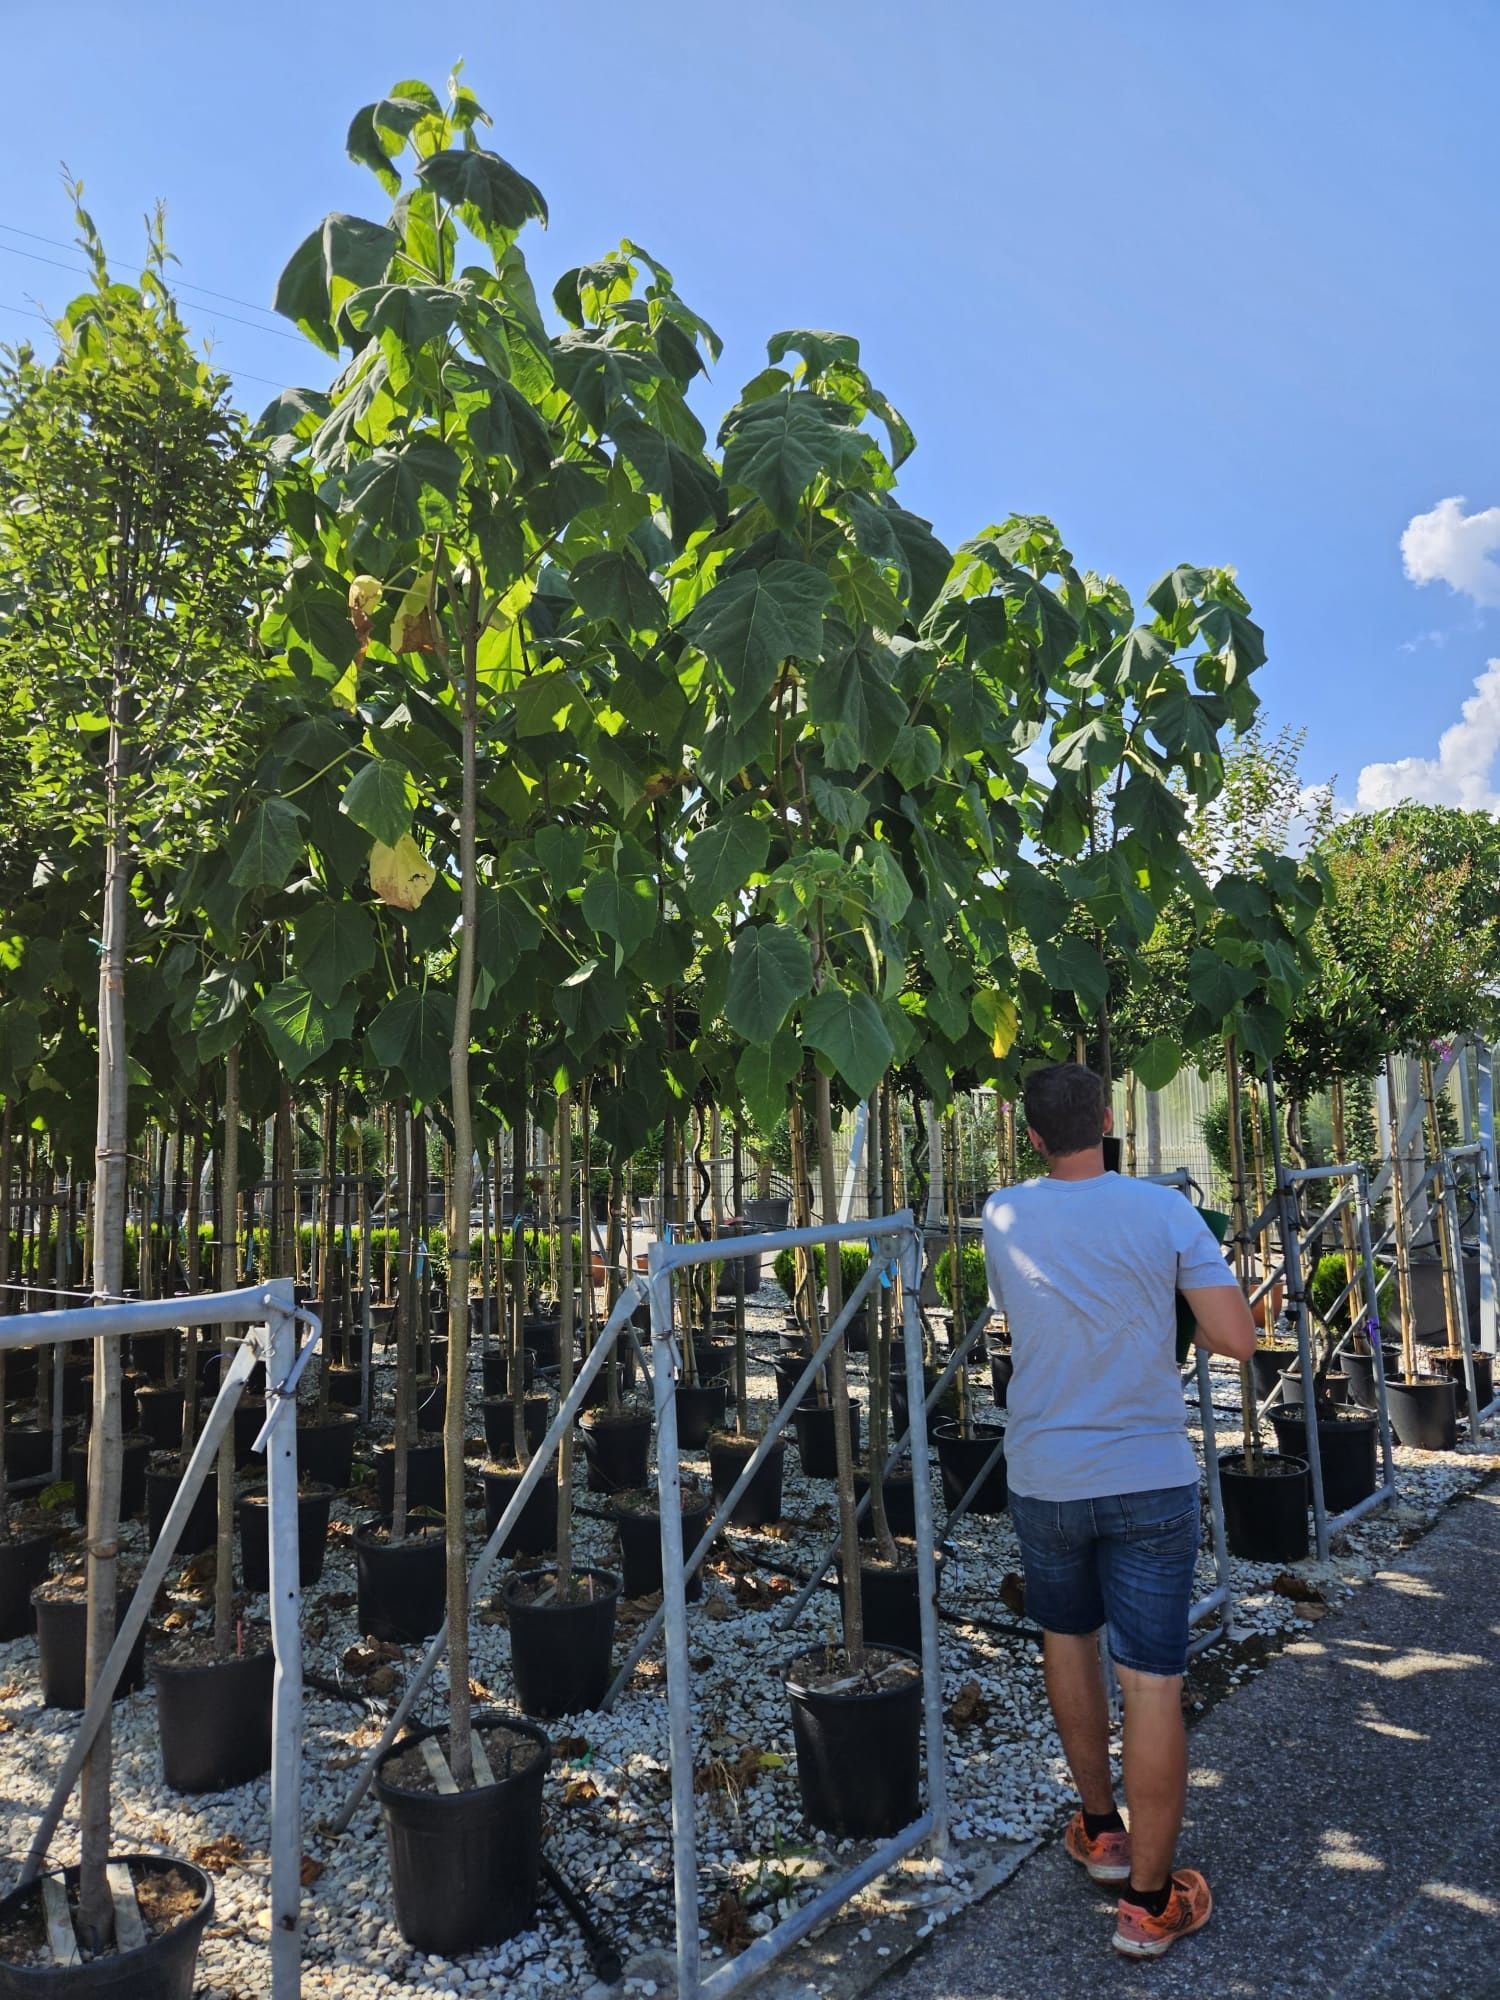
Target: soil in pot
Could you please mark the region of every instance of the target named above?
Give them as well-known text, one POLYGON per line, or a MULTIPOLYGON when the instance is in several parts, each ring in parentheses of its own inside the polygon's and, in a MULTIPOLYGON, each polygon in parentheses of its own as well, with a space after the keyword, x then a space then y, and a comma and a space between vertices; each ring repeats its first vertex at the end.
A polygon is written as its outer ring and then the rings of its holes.
MULTIPOLYGON (((749 1528, 765 1527, 781 1521, 785 1444, 781 1438, 776 1439, 729 1518, 734 1525, 749 1528)), ((709 1439, 709 1457, 713 1490, 716 1501, 722 1504, 758 1446, 759 1439, 721 1433, 709 1439)))
POLYGON ((1282 1373, 1298 1364, 1301 1358, 1297 1346, 1258 1345, 1251 1354, 1250 1363, 1253 1387, 1257 1403, 1263 1403, 1275 1387, 1282 1373))
POLYGON ((353 1477, 353 1456, 358 1420, 351 1414, 339 1413, 324 1421, 298 1422, 297 1445, 299 1477, 309 1482, 332 1485, 338 1492, 347 1489, 353 1477))
MULTIPOLYGON (((933 1435, 939 1458, 945 1505, 950 1513, 959 1505, 973 1481, 979 1477, 997 1444, 1003 1445, 1005 1426, 1000 1422, 975 1420, 965 1432, 957 1422, 944 1421, 934 1425, 933 1435)), ((976 1515, 992 1516, 1005 1512, 1007 1504, 1007 1480, 1004 1450, 986 1474, 967 1512, 976 1515)))
POLYGON ((677 1383, 675 1397, 679 1449, 698 1453, 705 1447, 711 1432, 722 1426, 727 1406, 727 1385, 721 1381, 707 1384, 677 1383))
MULTIPOLYGON (((915 1533, 915 1511, 913 1478, 908 1467, 888 1474, 883 1479, 883 1495, 887 1520, 893 1536, 913 1537, 915 1533)), ((857 1469, 854 1478, 856 1502, 863 1498, 869 1487, 868 1470, 857 1469)))
POLYGON ((1420 1377, 1414 1380, 1394 1376, 1387 1379, 1387 1408, 1394 1440, 1403 1446, 1430 1451, 1448 1451, 1456 1448, 1458 1387, 1453 1381, 1434 1377, 1420 1377))
MULTIPOLYGON (((120 1503, 121 1520, 133 1519, 144 1513, 146 1500, 146 1475, 152 1443, 149 1438, 139 1435, 127 1435, 122 1440, 122 1465, 120 1503)), ((72 1447, 66 1456, 67 1475, 74 1485, 74 1513, 81 1524, 87 1522, 88 1446, 86 1441, 72 1447)))
MULTIPOLYGON (((58 1968, 49 1947, 39 1883, 16 1889, 0 1900, 0 2000, 92 2000, 92 1996, 109 1996, 109 2000, 193 2000, 200 1940, 214 1910, 214 1893, 209 1877, 192 1864, 168 1855, 127 1854, 111 1857, 129 1867, 146 1939, 145 1945, 125 1955, 112 1951, 76 1967, 58 1968)), ((73 1867, 53 1873, 62 1883, 76 1924, 79 1869, 73 1867)))
POLYGON ((989 1355, 989 1370, 993 1399, 997 1409, 1006 1409, 1009 1388, 1014 1370, 1013 1356, 1009 1350, 996 1349, 989 1355))
MULTIPOLYGON (((556 1545, 558 1501, 555 1473, 549 1469, 542 1474, 523 1506, 518 1519, 499 1548, 503 1556, 533 1556, 552 1552, 556 1545)), ((486 1464, 482 1471, 487 1536, 493 1534, 523 1477, 523 1470, 512 1462, 486 1464)))
POLYGON ((1227 1539, 1231 1554, 1252 1561, 1285 1564, 1305 1559, 1309 1550, 1309 1474, 1306 1459, 1268 1452, 1261 1453, 1254 1467, 1241 1451, 1222 1452, 1219 1460, 1227 1539))
POLYGON ((552 1751, 544 1732, 515 1719, 488 1710, 475 1715, 472 1723, 493 1780, 455 1794, 440 1793, 418 1746, 423 1736, 434 1735, 441 1751, 448 1752, 447 1731, 408 1733, 379 1761, 374 1788, 385 1821, 397 1925, 407 1943, 419 1951, 448 1958, 498 1945, 530 1927, 534 1921, 541 1864, 543 1789, 552 1751))
MULTIPOLYGON (((163 1453, 148 1465, 146 1476, 146 1505, 149 1542, 155 1546, 181 1482, 181 1468, 177 1456, 163 1453)), ((211 1468, 195 1496, 176 1546, 176 1554, 181 1557, 196 1555, 213 1546, 216 1533, 217 1513, 216 1482, 211 1468)))
MULTIPOLYGON (((418 1440, 407 1451, 407 1485, 406 1504, 409 1509, 425 1507, 441 1513, 445 1499, 442 1437, 419 1436, 418 1440)), ((390 1516, 394 1503, 395 1459, 394 1445, 387 1444, 376 1447, 375 1458, 378 1509, 382 1515, 390 1516)))
MULTIPOLYGON (((793 1422, 803 1473, 809 1479, 835 1480, 837 1475, 833 1405, 814 1405, 806 1401, 794 1411, 793 1422)), ((852 1456, 857 1460, 861 1441, 861 1413, 859 1405, 851 1401, 847 1412, 852 1456)))
MULTIPOLYGON (((481 1405, 487 1449, 495 1456, 506 1456, 512 1452, 514 1439, 514 1405, 511 1397, 485 1396, 481 1405)), ((526 1441, 531 1451, 536 1451, 544 1441, 550 1422, 550 1400, 545 1394, 524 1397, 523 1424, 526 1441)))
MULTIPOLYGON (((897 1561, 893 1564, 883 1558, 876 1543, 862 1542, 860 1566, 866 1644, 886 1646, 916 1655, 920 1652, 921 1637, 919 1576, 915 1543, 899 1537, 896 1541, 897 1561)), ((934 1552, 936 1590, 940 1595, 945 1556, 940 1548, 934 1552)), ((842 1564, 836 1560, 835 1575, 842 1579, 842 1564)))
MULTIPOLYGON (((1341 1512, 1374 1492, 1376 1480, 1376 1418, 1373 1414, 1344 1410, 1328 1405, 1318 1410, 1316 1432, 1321 1461, 1325 1506, 1330 1513, 1341 1512)), ((1305 1405, 1274 1405, 1268 1413, 1282 1456, 1306 1458, 1308 1445, 1305 1405)))
MULTIPOLYGON (((36 1618, 39 1668, 44 1707, 78 1712, 86 1706, 85 1657, 87 1607, 85 1582, 81 1575, 45 1582, 32 1594, 36 1618)), ((136 1691, 143 1685, 146 1628, 144 1624, 114 1690, 116 1701, 136 1691)), ((133 1590, 120 1591, 115 1608, 117 1632, 132 1601, 133 1590)))
POLYGON ((440 1627, 445 1609, 445 1535, 442 1521, 408 1520, 406 1537, 399 1543, 391 1542, 388 1518, 369 1517, 358 1524, 352 1538, 355 1556, 359 1631, 364 1636, 400 1643, 413 1643, 428 1637, 440 1627))
POLYGON ((214 1659, 211 1635, 173 1644, 153 1660, 164 1779, 170 1789, 184 1794, 218 1793, 252 1781, 270 1770, 272 1747, 272 1700, 275 1663, 267 1630, 245 1633, 245 1652, 237 1658, 214 1659))
POLYGON ((7 1642, 34 1632, 36 1623, 32 1594, 46 1579, 59 1530, 56 1520, 43 1514, 15 1515, 8 1521, 0 1538, 0 1642, 7 1642))
POLYGON ((589 1414, 582 1420, 581 1433, 588 1462, 587 1490, 596 1493, 614 1493, 641 1486, 646 1482, 654 1417, 651 1412, 633 1409, 612 1413, 604 1411, 589 1414))
MULTIPOLYGON (((621 1548, 623 1593, 629 1600, 649 1596, 662 1591, 659 1497, 655 1490, 643 1488, 616 1496, 611 1507, 621 1548)), ((701 1541, 713 1513, 709 1495, 685 1485, 681 1490, 683 1560, 701 1541)), ((685 1600, 696 1603, 703 1595, 703 1573, 701 1567, 686 1581, 685 1600)))
MULTIPOLYGON (((318 1583, 322 1576, 334 1488, 324 1483, 303 1481, 299 1483, 297 1509, 299 1584, 304 1590, 318 1583)), ((237 1505, 243 1587, 248 1591, 264 1593, 270 1589, 269 1502, 265 1489, 243 1493, 237 1505)))
POLYGON ((804 1813, 813 1826, 842 1838, 875 1839, 891 1837, 918 1817, 922 1670, 917 1660, 903 1650, 867 1645, 862 1668, 853 1671, 842 1649, 819 1648, 792 1659, 784 1681, 791 1706, 798 1775, 804 1813))
POLYGON ((503 1598, 509 1621, 513 1672, 519 1705, 525 1714, 545 1719, 598 1708, 611 1679, 613 1637, 621 1584, 618 1575, 599 1569, 576 1570, 568 1598, 558 1599, 556 1570, 544 1569, 515 1574, 505 1582, 503 1598))

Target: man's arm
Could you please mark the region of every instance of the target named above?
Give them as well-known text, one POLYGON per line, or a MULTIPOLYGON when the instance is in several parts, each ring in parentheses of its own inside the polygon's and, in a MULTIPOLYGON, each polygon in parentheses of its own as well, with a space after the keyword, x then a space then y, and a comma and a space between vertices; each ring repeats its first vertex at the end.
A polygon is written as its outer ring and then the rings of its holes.
POLYGON ((1181 1296, 1187 1301, 1196 1323, 1195 1342, 1210 1352, 1243 1362, 1249 1359, 1256 1346, 1256 1327, 1243 1292, 1237 1283, 1182 1288, 1181 1296))

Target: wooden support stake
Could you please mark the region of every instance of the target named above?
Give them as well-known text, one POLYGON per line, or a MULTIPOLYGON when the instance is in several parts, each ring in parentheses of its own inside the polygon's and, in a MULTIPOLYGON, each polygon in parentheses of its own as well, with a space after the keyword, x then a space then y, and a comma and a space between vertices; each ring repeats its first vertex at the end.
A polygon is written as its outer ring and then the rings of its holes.
POLYGON ((457 1795, 459 1788, 446 1761, 434 1738, 426 1737, 421 1740, 420 1747, 421 1754, 438 1792, 442 1794, 457 1795))
POLYGON ((64 1886, 55 1876, 41 1877, 42 1902, 49 1944, 55 1963, 62 1967, 78 1967, 81 1961, 64 1886))
POLYGON ((117 1951, 121 1953, 143 1948, 148 1941, 140 1912, 132 1876, 128 1864, 122 1861, 114 1861, 107 1864, 106 1875, 114 1908, 117 1951))
POLYGON ((480 1787, 493 1787, 496 1782, 481 1736, 476 1729, 472 1739, 472 1758, 476 1785, 480 1787))

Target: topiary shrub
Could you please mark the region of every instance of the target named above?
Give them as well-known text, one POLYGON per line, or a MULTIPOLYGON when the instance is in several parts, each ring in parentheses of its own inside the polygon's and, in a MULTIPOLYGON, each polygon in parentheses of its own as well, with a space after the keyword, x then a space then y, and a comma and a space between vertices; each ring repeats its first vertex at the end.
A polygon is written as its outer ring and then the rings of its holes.
MULTIPOLYGON (((986 1304, 989 1297, 989 1284, 983 1248, 978 1244, 961 1245, 962 1298, 966 1321, 971 1321, 986 1304)), ((952 1302, 952 1248, 944 1250, 936 1261, 934 1279, 940 1301, 945 1307, 952 1302)))

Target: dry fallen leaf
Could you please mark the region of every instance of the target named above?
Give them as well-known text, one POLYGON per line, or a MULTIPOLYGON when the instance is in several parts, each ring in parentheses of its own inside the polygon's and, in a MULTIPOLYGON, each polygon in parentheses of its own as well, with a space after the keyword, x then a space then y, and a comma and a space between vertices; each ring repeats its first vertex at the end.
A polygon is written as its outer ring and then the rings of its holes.
POLYGON ((1002 1603, 1016 1616, 1025 1616, 1025 1586, 1023 1576, 1014 1572, 1007 1572, 1002 1579, 999 1589, 999 1595, 1002 1603))
POLYGON ((569 1761, 576 1759, 588 1751, 589 1745, 585 1736, 569 1735, 558 1738, 554 1743, 554 1752, 559 1759, 569 1761))
POLYGON ((705 1616, 712 1620, 721 1621, 733 1617, 733 1608, 727 1599, 717 1594, 708 1598, 705 1605, 705 1616))
POLYGON ((599 1796, 598 1788, 589 1777, 576 1777, 568 1782, 563 1791, 563 1804, 574 1805, 591 1801, 599 1796))
POLYGON ((708 1924, 709 1935, 726 1953, 733 1954, 744 1950, 754 1939, 743 1902, 734 1888, 724 1888, 708 1924))
POLYGON ((378 1696, 383 1696, 394 1692, 398 1685, 400 1677, 395 1667, 386 1664, 380 1666, 368 1675, 365 1681, 365 1688, 368 1693, 378 1696))
POLYGON ((1323 1598, 1317 1587, 1304 1578, 1291 1571, 1281 1571, 1273 1580, 1271 1587, 1273 1592, 1301 1604, 1323 1604, 1323 1598))
POLYGON ((976 1680, 970 1679, 961 1686, 945 1713, 945 1719, 956 1728, 965 1728, 986 1720, 989 1714, 989 1704, 976 1680))
POLYGON ((308 1887, 316 1883, 326 1870, 326 1863, 310 1855, 304 1855, 301 1862, 300 1879, 302 1887, 308 1887))
POLYGON ((194 1864, 210 1872, 222 1873, 243 1857, 244 1851, 243 1843, 234 1834, 225 1834, 194 1847, 188 1856, 194 1864))

